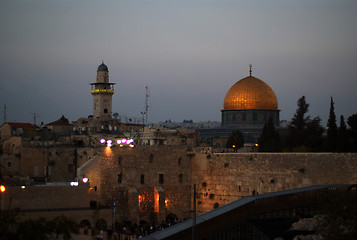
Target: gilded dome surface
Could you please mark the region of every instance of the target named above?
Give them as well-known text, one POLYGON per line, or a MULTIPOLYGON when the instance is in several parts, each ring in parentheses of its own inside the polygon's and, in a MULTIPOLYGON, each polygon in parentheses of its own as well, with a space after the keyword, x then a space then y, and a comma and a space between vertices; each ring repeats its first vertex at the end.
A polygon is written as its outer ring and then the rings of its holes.
POLYGON ((266 83, 259 79, 252 76, 249 76, 242 79, 237 82, 230 88, 225 97, 224 102, 224 110, 278 110, 278 104, 276 96, 273 90, 266 83))

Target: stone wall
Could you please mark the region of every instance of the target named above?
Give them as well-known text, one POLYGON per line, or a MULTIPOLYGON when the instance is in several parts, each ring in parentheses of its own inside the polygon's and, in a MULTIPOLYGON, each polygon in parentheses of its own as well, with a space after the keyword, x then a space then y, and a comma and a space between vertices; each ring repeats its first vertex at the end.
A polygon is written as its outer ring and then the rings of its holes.
POLYGON ((165 216, 170 213, 174 213, 180 218, 186 218, 190 217, 191 158, 187 155, 186 147, 182 146, 138 146, 133 149, 116 147, 110 148, 104 148, 100 156, 80 168, 79 175, 89 177, 92 186, 96 186, 97 199, 101 204, 106 206, 111 205, 116 201, 121 220, 136 222, 143 220, 149 222, 155 218, 154 209, 154 194, 155 188, 162 187, 163 192, 160 192, 161 199, 165 198, 165 204, 164 213, 156 214, 156 218, 165 216))
POLYGON ((24 177, 33 178, 46 178, 50 181, 67 181, 74 180, 76 173, 77 150, 73 147, 52 147, 32 148, 24 147, 21 149, 20 172, 20 176, 24 177), (46 167, 48 168, 46 173, 46 167))
POLYGON ((88 192, 89 184, 85 184, 83 183, 76 187, 71 187, 69 183, 57 184, 59 183, 51 185, 35 186, 27 186, 23 189, 21 186, 7 187, 2 203, 3 209, 18 209, 22 210, 37 209, 68 208, 79 208, 90 207, 90 192, 88 192))
POLYGON ((82 174, 88 176, 97 188, 97 200, 104 205, 111 205, 116 200, 118 204, 118 212, 122 220, 136 222, 143 220, 151 222, 161 216, 173 214, 182 219, 191 217, 193 189, 193 184, 196 184, 197 192, 197 212, 200 214, 229 203, 243 197, 258 194, 315 185, 330 184, 352 184, 357 182, 357 154, 349 153, 214 153, 211 148, 197 148, 192 152, 183 147, 157 146, 142 146, 133 149, 129 148, 105 148, 101 155, 81 170, 82 174), (163 191, 160 196, 165 198, 165 208, 160 208, 160 214, 155 213, 155 191, 156 187, 162 187, 163 191))
POLYGON ((304 187, 307 186, 327 184, 357 184, 357 154, 351 153, 214 153, 200 150, 196 152, 192 164, 192 186, 196 183, 197 195, 197 210, 199 214, 209 211, 215 208, 229 203, 240 198, 251 195, 304 187))
POLYGON ((89 184, 80 183, 77 187, 70 186, 69 183, 57 183, 53 184, 40 186, 26 186, 24 189, 20 186, 7 187, 5 192, 1 194, 0 202, 1 210, 14 210, 19 211, 19 217, 23 219, 37 219, 42 217, 48 220, 51 220, 58 216, 64 215, 73 220, 78 224, 83 220, 88 220, 93 228, 99 219, 104 219, 110 227, 112 223, 112 219, 113 209, 102 209, 94 208, 90 209, 90 201, 92 192, 88 190, 90 186, 89 184))
MULTIPOLYGON (((170 214, 176 215, 179 219, 190 218, 192 213, 193 184, 196 184, 197 194, 197 214, 201 214, 246 196, 316 185, 329 184, 357 184, 357 153, 214 153, 211 148, 197 148, 189 152, 185 146, 140 146, 133 148, 121 148, 117 146, 111 148, 107 147, 99 148, 41 148, 23 150, 21 156, 21 168, 25 173, 27 168, 33 172, 33 166, 36 162, 41 163, 51 152, 56 167, 68 168, 68 164, 74 164, 76 154, 79 164, 77 178, 89 177, 89 183, 82 193, 71 187, 56 188, 56 190, 38 186, 26 187, 25 191, 19 188, 11 195, 12 207, 24 207, 32 203, 31 208, 47 208, 48 205, 88 207, 90 202, 94 203, 98 206, 112 207, 116 203, 116 218, 118 222, 130 221, 137 224, 142 220, 152 223, 154 220, 159 222, 170 214), (39 203, 33 201, 36 197, 40 199, 39 203), (155 191, 159 199, 155 199, 155 191)), ((2 201, 5 205, 10 203, 2 201)))

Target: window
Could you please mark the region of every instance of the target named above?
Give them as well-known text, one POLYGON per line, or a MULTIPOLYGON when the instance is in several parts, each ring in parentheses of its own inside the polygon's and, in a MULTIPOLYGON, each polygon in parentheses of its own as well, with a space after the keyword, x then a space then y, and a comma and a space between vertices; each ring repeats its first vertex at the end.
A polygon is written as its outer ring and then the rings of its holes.
POLYGON ((179 183, 183 183, 183 174, 179 174, 179 183))
POLYGON ((182 161, 182 160, 181 156, 179 159, 178 157, 178 165, 181 165, 182 161))
POLYGON ((8 165, 8 167, 11 167, 11 162, 9 160, 8 165))
POLYGON ((164 174, 159 174, 159 183, 162 184, 164 183, 164 174))
POLYGON ((153 154, 150 154, 149 159, 149 163, 153 163, 153 161, 154 157, 153 154))
POLYGON ((122 174, 120 174, 122 173, 118 174, 118 182, 119 184, 122 183, 122 174))
POLYGON ((142 174, 140 176, 140 184, 144 184, 145 182, 145 176, 146 175, 142 174))
POLYGON ((118 158, 118 164, 119 166, 122 162, 122 157, 120 155, 118 158))
POLYGON ((108 113, 108 109, 104 109, 104 113, 108 113))

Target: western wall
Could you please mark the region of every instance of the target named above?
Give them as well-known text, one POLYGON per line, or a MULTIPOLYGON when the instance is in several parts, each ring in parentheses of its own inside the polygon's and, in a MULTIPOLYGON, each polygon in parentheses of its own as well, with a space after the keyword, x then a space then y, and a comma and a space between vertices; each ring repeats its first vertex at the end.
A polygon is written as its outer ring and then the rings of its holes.
POLYGON ((140 146, 133 149, 114 148, 105 150, 89 165, 81 169, 79 174, 94 180, 90 183, 97 186, 98 196, 97 200, 106 205, 116 201, 121 220, 136 222, 143 220, 150 222, 155 219, 160 221, 170 214, 175 214, 179 219, 191 218, 192 212, 193 184, 196 184, 197 200, 197 214, 201 214, 246 196, 316 185, 329 184, 355 184, 357 180, 357 153, 220 153, 212 152, 212 148, 197 148, 187 151, 186 147, 154 146, 140 146))
POLYGON ((197 210, 199 214, 209 211, 215 208, 229 203, 240 198, 251 195, 273 192, 316 185, 331 184, 357 184, 357 153, 216 153, 212 152, 210 148, 198 148, 192 160, 192 185, 196 183, 197 199, 197 210))

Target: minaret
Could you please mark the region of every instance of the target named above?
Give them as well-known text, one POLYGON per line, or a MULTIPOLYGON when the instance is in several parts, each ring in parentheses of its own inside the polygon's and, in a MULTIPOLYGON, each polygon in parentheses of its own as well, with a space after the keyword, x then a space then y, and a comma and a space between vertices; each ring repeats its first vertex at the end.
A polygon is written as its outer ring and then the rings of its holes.
POLYGON ((112 96, 114 93, 114 83, 109 83, 109 74, 108 67, 102 61, 102 64, 98 66, 96 82, 90 84, 92 88, 91 89, 91 93, 93 97, 93 113, 94 119, 100 119, 104 120, 107 119, 111 119, 112 115, 112 96))

